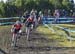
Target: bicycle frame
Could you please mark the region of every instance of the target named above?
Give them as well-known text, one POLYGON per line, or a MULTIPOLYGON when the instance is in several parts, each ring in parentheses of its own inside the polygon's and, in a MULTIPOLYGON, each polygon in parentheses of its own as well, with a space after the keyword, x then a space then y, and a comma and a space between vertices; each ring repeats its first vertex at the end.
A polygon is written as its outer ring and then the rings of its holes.
POLYGON ((16 46, 17 38, 17 34, 14 35, 13 33, 12 40, 11 46, 15 47, 16 46))
MULTIPOLYGON (((15 47, 18 40, 17 40, 20 34, 19 31, 17 34, 13 34, 12 39, 12 45, 11 46, 15 47)), ((21 32, 21 31, 20 30, 20 32, 21 32)))
POLYGON ((29 40, 29 38, 31 30, 33 30, 33 25, 32 23, 30 27, 26 27, 26 32, 27 40, 29 40))

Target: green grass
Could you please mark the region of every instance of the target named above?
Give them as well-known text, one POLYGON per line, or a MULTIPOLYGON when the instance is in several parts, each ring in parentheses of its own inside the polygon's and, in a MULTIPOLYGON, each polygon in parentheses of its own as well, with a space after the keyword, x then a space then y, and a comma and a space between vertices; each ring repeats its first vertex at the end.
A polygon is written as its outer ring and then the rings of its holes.
MULTIPOLYGON (((53 27, 56 32, 55 33, 51 33, 53 32, 46 27, 44 26, 39 26, 37 29, 38 32, 44 34, 44 36, 48 38, 48 39, 52 39, 58 41, 58 46, 69 47, 75 47, 75 41, 69 42, 71 41, 67 40, 66 35, 66 33, 60 29, 53 27)), ((75 25, 71 25, 70 27, 70 24, 62 24, 59 26, 65 27, 71 29, 75 27, 75 25)), ((75 38, 75 33, 71 33, 71 36, 72 34, 75 38)))

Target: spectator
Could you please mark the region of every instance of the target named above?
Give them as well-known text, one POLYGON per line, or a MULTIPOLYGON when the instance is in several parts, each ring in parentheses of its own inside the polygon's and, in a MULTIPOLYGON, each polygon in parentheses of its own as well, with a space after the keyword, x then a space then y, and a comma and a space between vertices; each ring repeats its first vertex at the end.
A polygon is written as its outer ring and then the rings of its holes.
POLYGON ((48 17, 51 17, 51 10, 48 10, 48 17))
POLYGON ((55 16, 54 22, 57 23, 57 19, 59 18, 60 14, 58 9, 56 9, 54 13, 54 18, 55 16))
POLYGON ((64 8, 63 11, 63 17, 67 17, 67 12, 64 8))
POLYGON ((70 10, 70 16, 71 18, 73 14, 73 10, 70 10))
POLYGON ((42 21, 41 21, 43 17, 43 15, 42 11, 39 11, 38 20, 39 23, 42 23, 42 21))

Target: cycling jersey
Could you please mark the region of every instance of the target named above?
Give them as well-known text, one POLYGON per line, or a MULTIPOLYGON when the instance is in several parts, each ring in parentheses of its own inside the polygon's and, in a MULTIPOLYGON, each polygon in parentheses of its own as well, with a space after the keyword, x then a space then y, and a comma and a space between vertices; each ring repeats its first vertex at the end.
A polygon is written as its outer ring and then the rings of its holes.
POLYGON ((14 25, 15 29, 19 30, 17 29, 21 29, 22 25, 20 24, 16 24, 14 25))
POLYGON ((33 22, 33 18, 28 18, 27 21, 29 22, 33 22))

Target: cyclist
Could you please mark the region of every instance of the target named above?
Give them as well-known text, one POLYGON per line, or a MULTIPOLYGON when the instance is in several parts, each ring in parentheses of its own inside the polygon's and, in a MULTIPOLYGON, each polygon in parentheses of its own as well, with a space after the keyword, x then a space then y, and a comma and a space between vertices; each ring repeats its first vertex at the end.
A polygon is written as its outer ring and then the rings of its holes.
POLYGON ((12 26, 12 30, 14 31, 11 31, 15 34, 21 31, 22 25, 20 21, 15 21, 17 22, 13 25, 12 26))
POLYGON ((17 22, 13 25, 12 26, 11 32, 13 33, 12 41, 15 41, 15 39, 18 33, 20 34, 22 31, 21 32, 22 25, 20 21, 15 21, 17 22))
POLYGON ((31 14, 29 18, 28 17, 25 23, 26 27, 26 28, 27 40, 28 40, 30 32, 31 31, 32 31, 34 23, 34 18, 31 14))
POLYGON ((31 26, 33 27, 34 22, 34 18, 31 14, 30 16, 26 21, 25 23, 27 28, 31 26))

